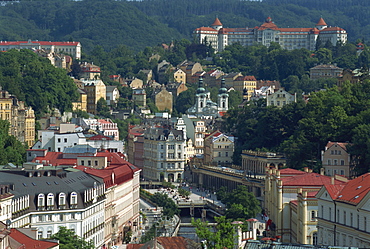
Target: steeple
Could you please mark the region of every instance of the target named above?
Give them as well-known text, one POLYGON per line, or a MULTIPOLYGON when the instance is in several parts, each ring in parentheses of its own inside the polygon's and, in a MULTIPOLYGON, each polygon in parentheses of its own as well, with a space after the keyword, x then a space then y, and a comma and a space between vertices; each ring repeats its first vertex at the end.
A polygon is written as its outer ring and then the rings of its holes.
POLYGON ((216 18, 212 25, 210 26, 213 28, 217 30, 221 29, 223 26, 219 19, 218 18, 217 16, 216 18))
POLYGON ((327 24, 326 23, 322 17, 320 17, 320 18, 317 24, 316 23, 316 28, 320 30, 322 30, 326 28, 327 28, 327 24))
POLYGON ((229 94, 228 94, 224 78, 222 78, 221 81, 221 86, 219 90, 218 99, 218 111, 221 112, 226 112, 228 109, 228 100, 229 94))
POLYGON ((223 77, 221 80, 221 86, 219 90, 219 92, 220 94, 228 92, 227 91, 225 81, 225 80, 223 77))
POLYGON ((199 81, 198 85, 197 94, 200 93, 204 93, 205 91, 205 89, 203 85, 203 78, 201 77, 199 77, 199 81))

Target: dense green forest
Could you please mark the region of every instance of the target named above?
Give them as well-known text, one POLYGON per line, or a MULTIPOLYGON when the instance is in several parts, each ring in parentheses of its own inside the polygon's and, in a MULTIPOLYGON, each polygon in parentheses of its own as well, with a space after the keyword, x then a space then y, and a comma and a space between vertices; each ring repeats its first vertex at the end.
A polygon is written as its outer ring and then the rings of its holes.
POLYGON ((38 117, 50 109, 57 108, 62 112, 67 110, 72 111, 72 102, 78 99, 77 88, 72 79, 66 73, 65 69, 59 69, 54 67, 47 58, 40 57, 30 50, 11 50, 5 53, 0 53, 0 86, 14 95, 20 100, 25 101, 28 106, 32 106, 35 112, 38 117))
POLYGON ((335 0, 310 1, 298 0, 269 0, 260 2, 256 1, 224 0, 153 0, 133 1, 95 0, 73 1, 60 0, 28 1, 23 0, 18 3, 9 4, 0 8, 0 40, 43 40, 62 41, 73 40, 81 42, 85 52, 91 51, 97 44, 108 50, 123 44, 137 52, 148 46, 152 46, 164 43, 169 43, 173 40, 192 39, 192 31, 197 27, 210 25, 218 15, 225 27, 253 27, 262 23, 269 15, 279 27, 313 27, 321 16, 332 26, 339 26, 347 30, 350 42, 360 38, 366 41, 370 39, 370 2, 362 0, 335 0))
POLYGON ((242 149, 265 150, 285 153, 289 161, 289 167, 300 168, 305 166, 312 167, 317 170, 320 166, 321 153, 328 141, 350 142, 349 151, 356 159, 357 168, 355 170, 360 174, 368 172, 370 163, 370 101, 368 97, 370 93, 370 81, 366 80, 361 83, 351 84, 347 82, 340 89, 336 86, 327 89, 312 93, 307 104, 300 100, 296 103, 287 105, 280 109, 276 107, 266 106, 264 102, 259 102, 237 109, 229 110, 223 130, 231 132, 238 137, 238 150, 235 154, 238 158, 242 149))

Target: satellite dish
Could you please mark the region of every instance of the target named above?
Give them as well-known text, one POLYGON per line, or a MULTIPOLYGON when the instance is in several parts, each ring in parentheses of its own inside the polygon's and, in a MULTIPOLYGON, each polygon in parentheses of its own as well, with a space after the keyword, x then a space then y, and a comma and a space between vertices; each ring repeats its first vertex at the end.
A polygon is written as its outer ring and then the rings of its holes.
POLYGON ((6 220, 6 225, 9 226, 11 225, 12 221, 9 219, 6 220))

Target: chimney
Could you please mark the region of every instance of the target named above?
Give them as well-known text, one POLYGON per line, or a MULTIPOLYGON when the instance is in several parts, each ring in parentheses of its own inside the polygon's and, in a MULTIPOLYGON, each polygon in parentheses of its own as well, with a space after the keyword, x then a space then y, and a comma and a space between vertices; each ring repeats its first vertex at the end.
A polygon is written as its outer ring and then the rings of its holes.
POLYGON ((334 185, 335 183, 335 177, 333 176, 331 176, 331 184, 334 185))
POLYGON ((308 173, 308 167, 304 167, 304 172, 308 173))
POLYGON ((323 175, 325 175, 325 169, 323 168, 320 169, 320 174, 323 175))

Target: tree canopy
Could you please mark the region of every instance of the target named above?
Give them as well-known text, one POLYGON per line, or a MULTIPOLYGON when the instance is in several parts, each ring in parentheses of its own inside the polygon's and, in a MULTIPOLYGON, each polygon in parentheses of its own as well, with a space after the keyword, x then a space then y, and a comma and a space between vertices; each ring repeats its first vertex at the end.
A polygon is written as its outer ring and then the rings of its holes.
POLYGON ((12 50, 5 53, 0 53, 0 84, 3 89, 16 96, 19 100, 24 101, 27 105, 32 107, 37 115, 47 112, 49 107, 50 109, 57 108, 62 112, 68 110, 72 111, 72 101, 76 101, 78 97, 77 88, 73 81, 66 73, 64 69, 55 68, 48 59, 44 58, 38 56, 30 50, 26 49, 20 51, 12 50))
POLYGON ((235 244, 235 230, 233 225, 232 225, 230 220, 227 220, 225 216, 218 217, 214 217, 217 224, 214 228, 209 227, 207 222, 203 222, 199 219, 196 220, 192 219, 192 225, 196 228, 196 232, 197 236, 201 239, 206 246, 211 249, 215 249, 234 248, 235 244))
POLYGON ((0 165, 4 165, 8 163, 12 163, 16 165, 22 165, 23 162, 25 162, 26 152, 26 146, 24 145, 13 136, 9 135, 9 129, 10 125, 8 121, 6 120, 0 120, 0 165))
POLYGON ((75 232, 63 226, 60 226, 58 232, 51 236, 51 239, 55 239, 59 241, 59 245, 60 249, 93 249, 95 248, 92 240, 87 242, 75 234, 75 232))
POLYGON ((307 104, 300 100, 296 103, 289 104, 281 108, 270 106, 247 105, 243 108, 230 110, 225 120, 224 130, 231 132, 238 138, 237 150, 246 149, 258 150, 262 149, 285 153, 289 160, 288 166, 299 169, 303 167, 319 167, 320 163, 312 165, 312 161, 321 162, 321 153, 328 141, 349 142, 348 151, 357 159, 356 170, 359 175, 369 171, 370 159, 367 152, 369 148, 368 129, 368 122, 370 118, 369 105, 370 81, 366 80, 360 83, 352 84, 346 81, 340 88, 336 86, 320 91, 311 93, 307 104))

